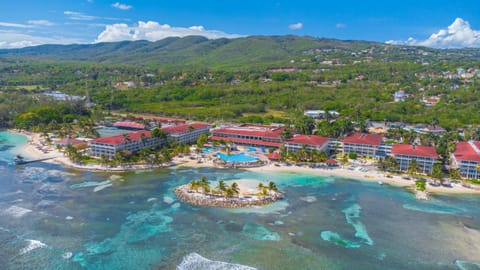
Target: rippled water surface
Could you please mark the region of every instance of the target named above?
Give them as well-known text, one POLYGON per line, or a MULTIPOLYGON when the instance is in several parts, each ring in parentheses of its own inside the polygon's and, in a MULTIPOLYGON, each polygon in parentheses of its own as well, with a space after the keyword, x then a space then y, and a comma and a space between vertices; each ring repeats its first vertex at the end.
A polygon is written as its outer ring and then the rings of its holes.
POLYGON ((76 171, 45 163, 34 163, 19 168, 8 164, 16 152, 15 146, 26 142, 25 138, 0 132, 0 264, 3 269, 480 269, 480 196, 435 196, 430 202, 417 202, 408 191, 399 188, 345 179, 288 173, 265 174, 234 170, 179 168, 123 173, 97 173, 76 171), (286 191, 286 199, 262 208, 236 209, 220 209, 191 206, 178 201, 172 191, 175 186, 186 183, 202 176, 215 180, 247 179, 273 180, 281 190, 286 191))

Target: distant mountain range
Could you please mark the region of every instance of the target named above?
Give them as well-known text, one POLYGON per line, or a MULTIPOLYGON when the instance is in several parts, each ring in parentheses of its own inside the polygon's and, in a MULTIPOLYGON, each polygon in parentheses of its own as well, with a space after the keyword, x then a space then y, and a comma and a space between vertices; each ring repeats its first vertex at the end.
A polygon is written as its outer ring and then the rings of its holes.
POLYGON ((190 36, 182 38, 171 37, 154 42, 146 41, 128 41, 108 43, 61 45, 45 45, 16 49, 8 49, 0 50, 0 57, 7 58, 14 58, 63 61, 75 61, 116 64, 151 65, 161 67, 211 67, 216 68, 270 66, 291 62, 314 55, 320 52, 324 58, 335 57, 343 60, 361 56, 374 58, 385 61, 394 60, 435 61, 462 61, 471 62, 480 60, 480 49, 465 49, 445 50, 420 47, 397 46, 374 42, 362 41, 346 41, 331 39, 297 36, 254 36, 232 39, 218 39, 210 40, 204 37, 196 36, 190 36))

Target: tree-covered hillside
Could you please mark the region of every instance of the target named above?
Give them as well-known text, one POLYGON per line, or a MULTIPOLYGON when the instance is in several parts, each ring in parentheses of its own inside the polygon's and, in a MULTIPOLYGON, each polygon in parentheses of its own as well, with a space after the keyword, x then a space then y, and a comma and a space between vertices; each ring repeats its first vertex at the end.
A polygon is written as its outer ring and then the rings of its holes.
POLYGON ((169 38, 155 42, 142 41, 75 45, 49 45, 13 50, 0 50, 0 119, 7 123, 15 114, 36 106, 43 92, 54 90, 88 97, 98 109, 163 115, 206 120, 223 120, 291 123, 307 109, 335 110, 353 120, 382 120, 428 123, 435 119, 439 119, 439 124, 451 129, 480 123, 480 94, 479 89, 480 49, 440 50, 419 47, 395 46, 379 43, 359 41, 344 41, 293 36, 255 36, 243 38, 210 40, 202 37, 169 38), (404 90, 407 96, 405 102, 394 102, 394 92, 404 90))

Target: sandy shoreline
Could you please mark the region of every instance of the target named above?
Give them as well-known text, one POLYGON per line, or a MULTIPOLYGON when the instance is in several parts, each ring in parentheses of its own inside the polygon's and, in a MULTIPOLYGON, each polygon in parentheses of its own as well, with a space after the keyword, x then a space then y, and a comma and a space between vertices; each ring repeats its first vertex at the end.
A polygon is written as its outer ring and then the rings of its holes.
MULTIPOLYGON (((134 165, 127 167, 106 167, 98 165, 84 165, 76 164, 72 162, 60 152, 52 147, 45 146, 42 148, 41 137, 39 133, 20 132, 13 130, 7 130, 10 132, 22 135, 28 137, 28 143, 22 147, 19 148, 19 152, 30 159, 40 159, 54 157, 53 159, 45 161, 44 162, 56 163, 68 167, 82 170, 101 171, 107 172, 110 171, 122 172, 120 171, 129 171, 141 169, 149 169, 162 168, 174 166, 195 167, 208 167, 219 168, 210 160, 204 158, 200 164, 196 159, 191 159, 187 156, 181 158, 175 157, 171 163, 154 166, 144 165, 134 165), (48 149, 49 153, 44 153, 41 149, 48 149)), ((284 172, 310 174, 322 176, 334 176, 356 180, 374 182, 408 188, 414 188, 414 181, 402 179, 402 177, 394 174, 390 177, 386 177, 385 173, 375 170, 370 170, 367 172, 362 172, 355 170, 350 170, 340 167, 329 169, 314 168, 293 166, 283 166, 285 165, 276 166, 271 163, 261 167, 247 168, 242 169, 254 172, 273 172, 271 173, 284 172)), ((451 194, 480 194, 480 189, 464 188, 461 184, 454 184, 451 188, 442 186, 436 187, 427 184, 426 188, 428 193, 451 194)))

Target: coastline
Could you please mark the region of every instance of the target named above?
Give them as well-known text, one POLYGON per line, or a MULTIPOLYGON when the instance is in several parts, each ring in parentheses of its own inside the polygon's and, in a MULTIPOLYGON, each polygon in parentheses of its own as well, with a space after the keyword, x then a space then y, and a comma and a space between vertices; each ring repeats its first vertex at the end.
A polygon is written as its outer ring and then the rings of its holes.
MULTIPOLYGON (((18 150, 21 154, 33 159, 54 158, 43 162, 58 164, 71 168, 82 170, 110 172, 108 171, 122 172, 146 169, 153 169, 170 167, 174 166, 223 168, 214 164, 212 160, 202 159, 202 163, 198 163, 198 159, 191 159, 188 157, 176 157, 169 163, 154 165, 134 165, 115 167, 108 167, 97 165, 82 165, 73 163, 59 151, 49 146, 42 146, 40 134, 14 130, 8 130, 6 131, 28 137, 28 143, 18 148, 18 150), (41 151, 42 147, 48 149, 48 154, 41 151)), ((393 175, 386 177, 385 173, 375 170, 370 170, 367 172, 361 172, 338 167, 327 169, 280 165, 278 166, 271 163, 260 167, 242 168, 240 169, 250 171, 263 173, 267 172, 277 173, 281 172, 290 173, 300 173, 317 175, 322 176, 332 176, 362 181, 374 182, 406 188, 414 189, 415 184, 413 180, 406 180, 397 175, 393 175)), ((463 194, 480 195, 480 189, 466 188, 460 184, 456 184, 452 187, 432 186, 427 184, 426 191, 431 194, 445 194, 458 195, 463 194)))

